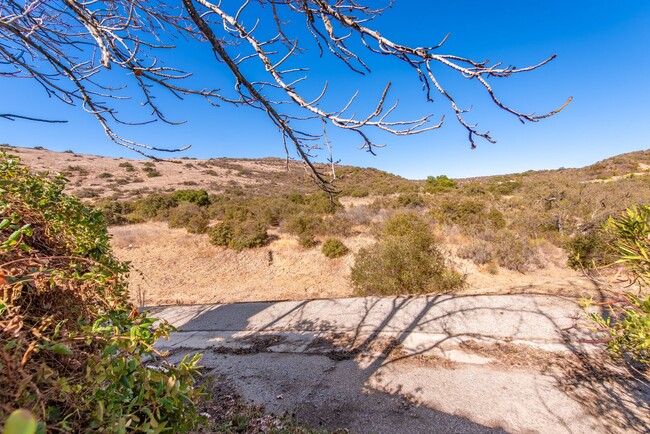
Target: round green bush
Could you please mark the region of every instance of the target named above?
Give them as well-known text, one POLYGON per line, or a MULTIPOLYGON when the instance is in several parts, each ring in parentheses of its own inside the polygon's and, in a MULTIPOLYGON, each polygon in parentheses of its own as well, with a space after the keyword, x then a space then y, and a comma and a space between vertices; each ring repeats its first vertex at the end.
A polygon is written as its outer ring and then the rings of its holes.
POLYGON ((362 249, 355 255, 355 262, 351 272, 352 285, 358 295, 392 295, 451 291, 460 288, 464 285, 464 277, 448 266, 446 259, 438 248, 426 222, 414 213, 395 214, 387 220, 381 230, 378 242, 370 247, 362 249))
POLYGON ((322 246, 322 253, 327 257, 332 259, 344 256, 350 251, 341 240, 333 238, 325 240, 322 246))
POLYGON ((178 190, 173 193, 172 197, 178 202, 188 202, 193 203, 199 206, 205 206, 210 205, 210 201, 209 196, 206 190, 202 189, 192 190, 191 188, 186 190, 178 190))

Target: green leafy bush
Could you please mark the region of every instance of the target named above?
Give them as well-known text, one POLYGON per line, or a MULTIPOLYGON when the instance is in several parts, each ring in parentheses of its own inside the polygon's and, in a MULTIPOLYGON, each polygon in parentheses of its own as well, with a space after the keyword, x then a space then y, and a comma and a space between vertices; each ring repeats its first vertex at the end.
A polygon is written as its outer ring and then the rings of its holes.
POLYGON ((484 202, 476 200, 448 200, 443 202, 442 202, 438 208, 433 210, 432 213, 438 220, 444 223, 471 224, 475 224, 484 221, 486 204, 484 202))
POLYGON ((396 204, 400 207, 419 207, 424 206, 425 203, 423 198, 419 195, 414 193, 406 193, 404 194, 400 194, 397 198, 396 204))
POLYGON ((132 163, 128 162, 123 162, 118 164, 118 167, 124 168, 126 172, 131 172, 135 171, 135 168, 132 163))
POLYGON ((326 216, 320 220, 314 230, 316 234, 330 236, 338 236, 345 237, 351 235, 353 226, 353 222, 346 216, 338 214, 326 216))
POLYGON ((157 177, 161 176, 161 174, 156 168, 152 167, 144 167, 143 170, 145 172, 146 176, 151 178, 153 177, 157 177))
POLYGON ((344 256, 350 251, 345 244, 341 240, 333 238, 329 238, 323 242, 322 249, 322 253, 327 257, 332 259, 344 256))
POLYGON ((38 432, 184 432, 198 428, 200 422, 195 405, 202 392, 193 386, 199 357, 187 357, 177 366, 167 364, 163 369, 151 368, 162 360, 153 347, 156 340, 169 334, 171 327, 137 311, 129 302, 126 281, 128 267, 112 255, 102 212, 85 206, 78 200, 63 193, 64 183, 33 175, 14 157, 0 154, 0 361, 0 425, 19 407, 29 411, 38 419, 38 432))
POLYGON ((310 248, 315 247, 318 243, 315 238, 314 234, 311 232, 305 232, 301 234, 300 234, 298 238, 298 242, 301 247, 306 248, 310 248))
POLYGON ((430 192, 437 192, 448 191, 457 187, 457 182, 449 178, 445 175, 440 175, 436 177, 430 175, 426 181, 425 187, 425 191, 430 192))
POLYGON ((267 244, 269 239, 266 227, 263 223, 254 220, 236 221, 229 220, 217 224, 208 230, 210 242, 215 245, 225 247, 236 250, 241 250, 251 248, 261 247, 267 244))
POLYGON ((355 256, 355 262, 351 272, 351 280, 357 294, 362 295, 378 294, 383 295, 441 292, 457 289, 463 286, 464 278, 449 266, 443 254, 438 248, 426 222, 414 213, 395 214, 386 221, 381 230, 378 242, 371 247, 362 249, 355 256))
POLYGON ((616 218, 610 217, 604 227, 605 231, 612 239, 609 243, 616 253, 617 257, 616 263, 625 265, 631 281, 640 283, 646 287, 650 284, 650 204, 641 206, 634 206, 628 209, 616 218))
POLYGON ((171 196, 167 194, 163 194, 155 193, 156 194, 151 194, 135 202, 134 207, 134 214, 139 218, 143 220, 152 219, 158 217, 160 213, 177 206, 177 201, 171 196))
POLYGON ((332 214, 342 207, 341 203, 339 202, 338 198, 331 198, 328 194, 324 193, 318 193, 314 194, 308 195, 305 198, 305 204, 311 212, 318 214, 332 214))
POLYGON ((95 203, 95 205, 102 213, 108 226, 115 225, 122 225, 134 222, 134 219, 129 217, 129 216, 135 209, 131 202, 127 202, 107 199, 103 199, 95 203))
POLYGON ((579 270, 584 269, 588 269, 605 265, 612 259, 612 251, 604 238, 604 234, 599 231, 590 231, 586 233, 575 235, 566 242, 565 248, 568 253, 568 258, 567 265, 571 268, 579 270))
POLYGON ((194 203, 190 202, 183 202, 176 207, 169 210, 167 217, 168 224, 170 228, 185 228, 190 233, 201 234, 206 232, 210 221, 205 211, 201 207, 194 203))
POLYGON ((188 202, 193 203, 199 206, 206 206, 210 204, 209 196, 206 190, 202 189, 193 190, 189 189, 187 190, 179 190, 175 191, 172 195, 173 199, 178 202, 188 202))
MULTIPOLYGON (((602 331, 606 332, 609 336, 607 347, 616 356, 622 357, 626 356, 639 363, 650 365, 650 295, 648 295, 648 286, 650 282, 650 206, 644 205, 631 207, 615 218, 610 217, 604 226, 604 231, 612 239, 609 243, 617 259, 614 264, 623 265, 627 271, 630 282, 638 284, 638 290, 635 294, 630 287, 622 291, 620 299, 609 303, 609 311, 607 315, 592 312, 591 317, 602 331)), ((591 303, 586 302, 588 309, 591 303)))
POLYGON ((523 183, 521 181, 513 180, 508 180, 498 181, 496 177, 488 186, 489 190, 498 195, 511 195, 522 187, 523 183))
POLYGON ((285 222, 284 229, 291 234, 300 236, 304 234, 309 234, 313 237, 321 223, 322 218, 319 215, 302 213, 289 217, 285 222))

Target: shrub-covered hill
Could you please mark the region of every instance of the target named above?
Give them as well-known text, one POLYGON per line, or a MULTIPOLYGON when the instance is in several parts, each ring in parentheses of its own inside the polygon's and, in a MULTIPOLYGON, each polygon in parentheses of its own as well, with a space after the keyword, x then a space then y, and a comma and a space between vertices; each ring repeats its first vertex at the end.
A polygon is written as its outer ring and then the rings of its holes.
POLYGON ((348 237, 371 232, 371 225, 385 218, 385 214, 400 211, 415 211, 424 217, 458 257, 489 268, 500 267, 524 272, 546 267, 551 246, 566 248, 574 266, 586 265, 599 246, 594 234, 607 218, 633 205, 650 203, 650 151, 635 152, 610 158, 584 168, 535 171, 497 176, 452 180, 443 175, 433 176, 423 181, 412 181, 377 170, 346 166, 337 167, 337 186, 341 191, 332 205, 307 178, 301 166, 278 159, 243 160, 227 159, 194 160, 178 159, 158 162, 120 159, 52 152, 42 149, 11 148, 35 171, 47 169, 70 179, 69 190, 83 199, 99 206, 110 224, 124 224, 156 220, 166 221, 171 228, 182 227, 193 233, 207 233, 213 244, 238 249, 263 247, 273 239, 268 230, 298 237, 301 248, 315 248, 319 239, 327 237, 348 237))
MULTIPOLYGON (((44 149, 21 148, 6 145, 2 147, 21 157, 22 161, 35 172, 59 173, 70 181, 66 188, 67 192, 83 199, 111 198, 116 199, 138 198, 152 193, 169 192, 181 189, 202 189, 212 194, 227 193, 250 196, 272 196, 288 192, 311 193, 319 191, 307 175, 301 163, 276 158, 246 159, 219 158, 204 160, 181 158, 154 161, 139 159, 114 158, 77 154, 70 152, 55 152, 44 149)), ((350 195, 386 194, 417 189, 417 183, 376 169, 365 169, 348 166, 337 166, 337 188, 350 195)), ((323 171, 330 171, 328 167, 322 166, 323 171)))
MULTIPOLYGON (((139 159, 112 158, 63 152, 55 152, 40 148, 23 148, 0 144, 5 149, 20 156, 23 162, 35 172, 58 173, 70 180, 65 191, 87 200, 108 197, 115 199, 139 198, 155 192, 169 192, 181 189, 202 189, 212 194, 226 193, 248 196, 272 196, 289 193, 313 193, 318 191, 308 178, 301 164, 276 158, 250 159, 217 158, 205 160, 182 158, 154 161, 139 159)), ((475 187, 484 188, 503 194, 515 193, 522 186, 538 184, 556 185, 577 184, 605 184, 648 175, 650 167, 650 150, 614 156, 586 167, 552 170, 532 171, 516 174, 455 180, 461 187, 468 186, 461 192, 471 194, 477 192, 475 187)), ((348 166, 336 166, 337 177, 336 186, 341 192, 340 197, 361 197, 413 192, 440 192, 425 181, 409 180, 377 169, 348 166)), ((323 171, 329 171, 329 167, 323 166, 323 171)))

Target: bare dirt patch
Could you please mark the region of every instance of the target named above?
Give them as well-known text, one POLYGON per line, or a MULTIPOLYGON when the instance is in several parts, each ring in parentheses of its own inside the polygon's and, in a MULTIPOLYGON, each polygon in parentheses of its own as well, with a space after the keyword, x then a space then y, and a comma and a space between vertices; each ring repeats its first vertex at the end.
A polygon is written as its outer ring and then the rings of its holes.
MULTIPOLYGON (((343 240, 352 252, 343 258, 329 259, 320 252, 320 246, 309 249, 300 247, 295 237, 277 233, 273 234, 275 239, 266 247, 238 252, 211 245, 206 235, 192 235, 181 229, 169 229, 165 223, 151 223, 110 228, 114 252, 121 260, 130 261, 132 268, 130 283, 133 301, 140 305, 223 303, 243 301, 293 300, 348 297, 353 295, 349 274, 354 261, 353 254, 374 241, 368 233, 343 240)), ((523 274, 515 271, 499 269, 497 274, 490 274, 482 268, 462 259, 454 258, 456 265, 467 277, 468 285, 464 292, 470 294, 550 294, 570 297, 593 296, 597 298, 601 295, 596 285, 578 272, 552 264, 547 268, 523 274)))
MULTIPOLYGON (((144 293, 145 305, 213 303, 224 303, 240 301, 291 300, 352 296, 352 291, 347 278, 352 262, 352 255, 330 260, 320 252, 320 248, 302 249, 293 237, 279 236, 266 247, 238 252, 211 245, 206 235, 192 235, 181 229, 169 229, 165 223, 147 223, 128 226, 111 228, 112 244, 116 255, 122 260, 130 261, 132 268, 130 280, 133 301, 141 305, 138 293, 144 293)), ((372 241, 369 237, 360 236, 346 240, 346 244, 353 252, 372 241)))

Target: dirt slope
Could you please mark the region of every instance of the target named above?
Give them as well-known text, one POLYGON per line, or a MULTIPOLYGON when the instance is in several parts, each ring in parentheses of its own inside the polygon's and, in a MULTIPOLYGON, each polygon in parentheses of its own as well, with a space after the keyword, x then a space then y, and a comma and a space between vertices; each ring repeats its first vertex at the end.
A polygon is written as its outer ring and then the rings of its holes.
MULTIPOLYGON (((165 223, 147 223, 111 228, 114 252, 121 259, 132 263, 131 286, 133 301, 140 305, 183 304, 271 300, 293 300, 319 298, 348 297, 354 294, 349 281, 349 270, 353 263, 353 253, 373 242, 372 237, 361 235, 346 239, 345 243, 352 251, 346 257, 331 260, 322 255, 319 247, 308 249, 301 248, 292 236, 276 234, 274 240, 267 247, 238 252, 211 245, 206 236, 189 234, 181 229, 169 229, 165 223)), ((454 257, 457 267, 467 275, 467 293, 499 293, 503 294, 526 293, 556 294, 579 298, 583 294, 599 297, 600 293, 592 282, 577 272, 551 263, 547 268, 524 274, 502 268, 495 275, 467 261, 454 257)), ((558 248, 558 255, 564 255, 558 248)))

